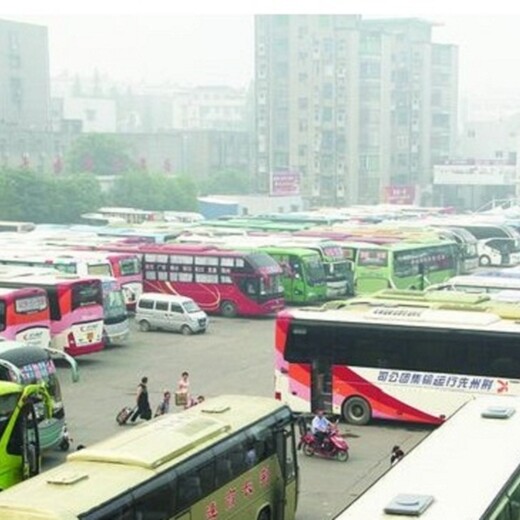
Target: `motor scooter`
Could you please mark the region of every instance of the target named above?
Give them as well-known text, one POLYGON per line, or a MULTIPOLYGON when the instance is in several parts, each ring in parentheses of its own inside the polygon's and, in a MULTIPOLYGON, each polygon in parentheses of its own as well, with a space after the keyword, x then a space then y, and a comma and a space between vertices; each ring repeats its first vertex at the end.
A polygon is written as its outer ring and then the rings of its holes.
POLYGON ((344 438, 340 435, 337 421, 331 424, 330 430, 322 445, 317 441, 305 419, 302 416, 298 424, 300 432, 300 439, 298 445, 298 449, 302 449, 304 454, 307 456, 319 455, 325 458, 334 459, 345 463, 349 457, 349 447, 344 438))

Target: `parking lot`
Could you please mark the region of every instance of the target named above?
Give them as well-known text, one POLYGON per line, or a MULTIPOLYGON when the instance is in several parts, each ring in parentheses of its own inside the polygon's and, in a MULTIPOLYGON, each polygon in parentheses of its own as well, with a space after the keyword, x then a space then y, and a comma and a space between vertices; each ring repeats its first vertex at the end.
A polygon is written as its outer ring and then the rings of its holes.
MULTIPOLYGON (((100 353, 78 358, 80 369, 80 383, 73 384, 66 368, 59 367, 69 429, 74 441, 72 450, 79 444, 89 445, 132 426, 119 427, 114 418, 123 405, 134 405, 136 386, 143 375, 149 376, 150 401, 154 410, 159 402, 164 389, 174 390, 182 371, 187 370, 190 374, 190 392, 208 397, 226 393, 273 396, 273 355, 274 319, 226 319, 212 316, 208 333, 191 336, 165 332, 140 332, 132 322, 132 335, 127 345, 111 347, 100 353)), ((342 423, 341 428, 350 446, 350 459, 345 463, 316 458, 299 457, 301 478, 300 495, 297 518, 301 520, 331 519, 389 467, 390 450, 394 444, 399 444, 407 452, 431 430, 426 427, 389 423, 380 423, 362 427, 355 427, 342 423)), ((62 461, 65 455, 59 451, 46 455, 44 467, 49 467, 62 461)))

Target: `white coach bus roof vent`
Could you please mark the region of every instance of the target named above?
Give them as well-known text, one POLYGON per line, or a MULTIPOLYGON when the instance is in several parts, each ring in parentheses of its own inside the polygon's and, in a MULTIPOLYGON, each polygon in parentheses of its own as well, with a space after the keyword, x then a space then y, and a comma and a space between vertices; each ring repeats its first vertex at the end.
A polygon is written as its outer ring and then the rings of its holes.
POLYGON ((384 512, 387 514, 407 516, 419 516, 433 503, 434 499, 433 495, 404 494, 399 494, 384 508, 384 512))
POLYGON ((481 412, 481 417, 485 418, 496 419, 507 419, 514 415, 517 409, 513 407, 497 406, 489 406, 481 412))

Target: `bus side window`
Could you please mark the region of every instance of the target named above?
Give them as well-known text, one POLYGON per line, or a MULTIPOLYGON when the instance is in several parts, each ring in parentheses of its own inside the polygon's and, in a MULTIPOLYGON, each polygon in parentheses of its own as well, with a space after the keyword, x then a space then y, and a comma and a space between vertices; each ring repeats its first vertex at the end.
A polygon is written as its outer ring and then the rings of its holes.
POLYGON ((175 510, 177 513, 182 511, 198 500, 211 493, 215 490, 215 466, 212 453, 209 451, 200 454, 194 458, 183 463, 177 470, 177 501, 175 510))
POLYGON ((173 471, 170 471, 136 489, 133 493, 134 500, 135 520, 160 520, 164 518, 169 518, 173 515, 174 507, 174 495, 175 475, 173 471))
POLYGON ((202 490, 200 478, 193 472, 182 475, 179 475, 177 489, 177 511, 179 512, 186 509, 202 497, 202 490))
POLYGON ((232 478, 232 472, 231 463, 229 459, 224 456, 220 456, 216 461, 216 486, 217 488, 229 482, 232 478))

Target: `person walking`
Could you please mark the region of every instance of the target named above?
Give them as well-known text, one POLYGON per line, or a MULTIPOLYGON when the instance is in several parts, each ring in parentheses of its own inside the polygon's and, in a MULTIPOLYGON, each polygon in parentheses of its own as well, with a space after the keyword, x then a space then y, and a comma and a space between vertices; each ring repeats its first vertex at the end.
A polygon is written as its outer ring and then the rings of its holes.
POLYGON ((148 383, 148 379, 145 375, 141 380, 137 388, 137 398, 136 396, 137 409, 134 413, 131 419, 132 424, 140 417, 146 420, 151 420, 152 413, 149 401, 148 389, 147 385, 148 383))

